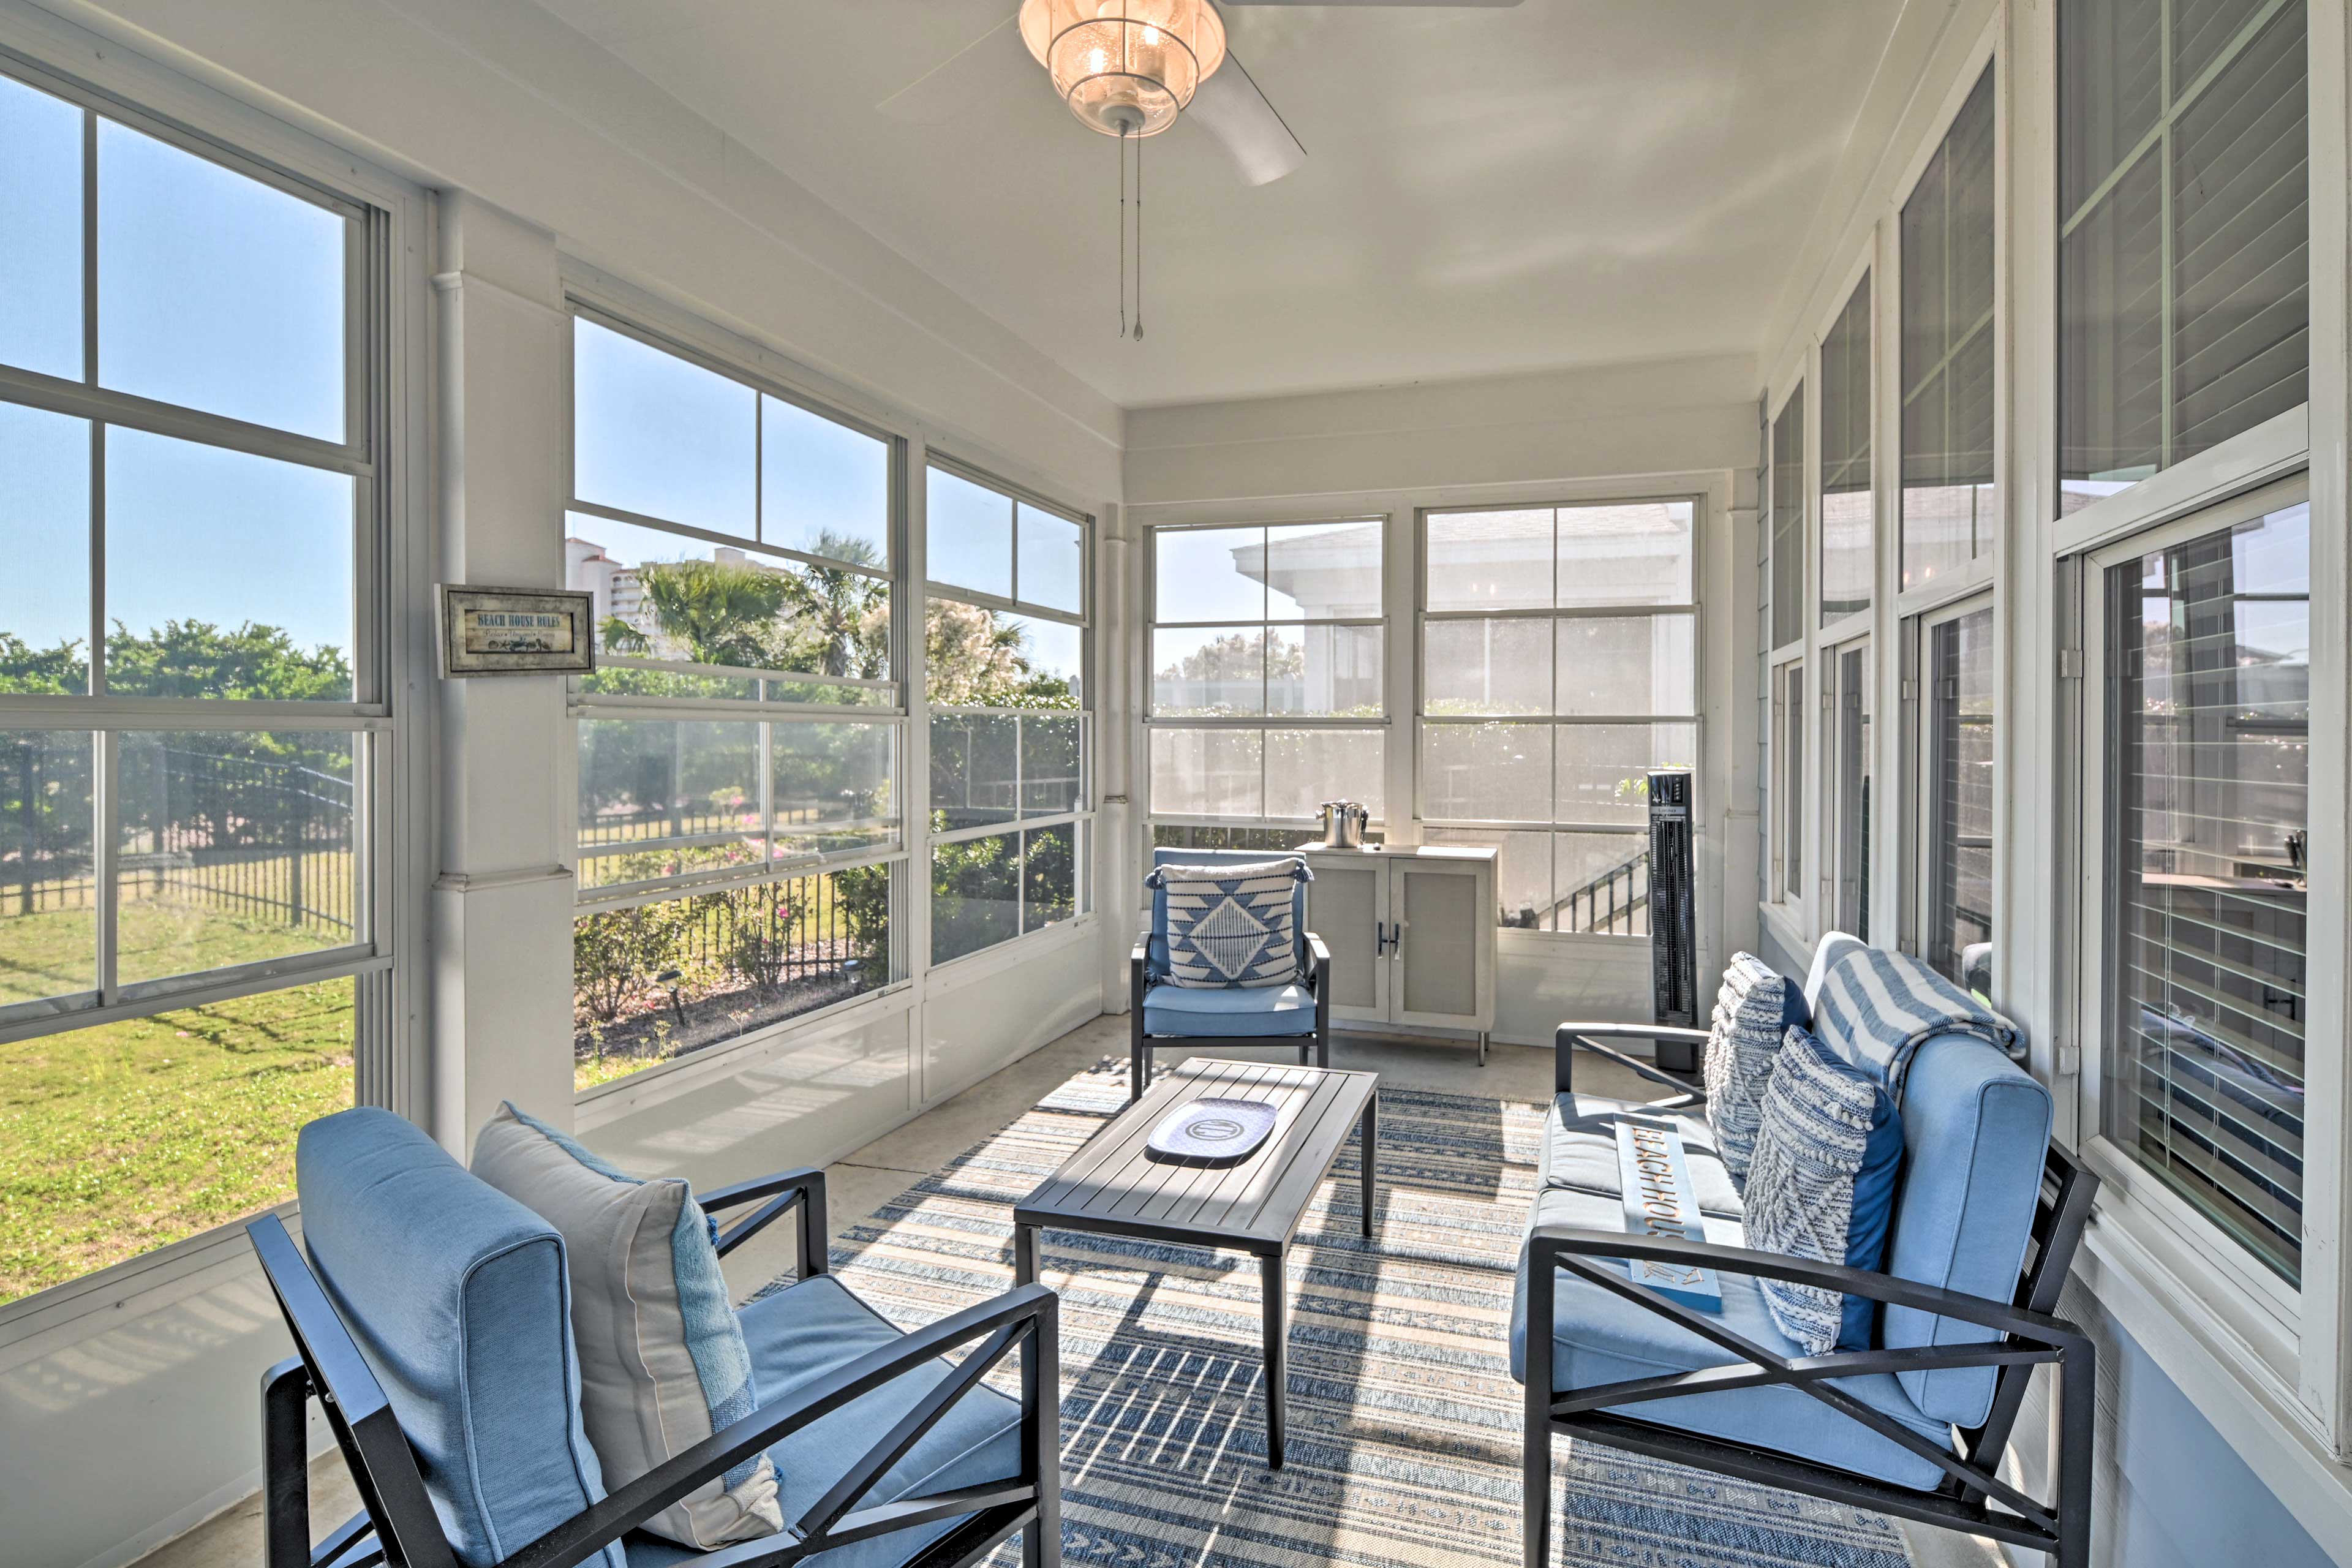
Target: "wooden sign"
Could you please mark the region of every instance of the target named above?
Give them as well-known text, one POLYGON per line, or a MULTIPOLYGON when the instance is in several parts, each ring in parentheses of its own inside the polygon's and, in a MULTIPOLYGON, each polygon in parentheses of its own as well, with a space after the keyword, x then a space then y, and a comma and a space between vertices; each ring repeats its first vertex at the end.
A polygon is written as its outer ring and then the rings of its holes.
MULTIPOLYGON (((1705 1241, 1706 1237, 1679 1129, 1667 1123, 1621 1117, 1616 1125, 1624 1222, 1627 1233, 1705 1241)), ((1723 1310, 1719 1283, 1712 1269, 1649 1261, 1626 1260, 1633 1280, 1684 1306, 1716 1314, 1723 1310)))
POLYGON ((515 674, 586 674, 593 670, 593 595, 584 592, 486 588, 446 584, 441 587, 441 673, 446 677, 515 674))

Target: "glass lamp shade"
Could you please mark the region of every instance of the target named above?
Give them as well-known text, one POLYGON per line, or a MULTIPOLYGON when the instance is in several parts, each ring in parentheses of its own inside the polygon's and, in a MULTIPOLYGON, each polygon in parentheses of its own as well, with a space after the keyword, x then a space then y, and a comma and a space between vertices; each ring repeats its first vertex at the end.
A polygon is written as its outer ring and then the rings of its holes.
POLYGON ((1079 121, 1105 135, 1150 136, 1169 127, 1225 58, 1225 37, 1221 18, 1209 0, 1024 0, 1018 18, 1024 41, 1079 121))

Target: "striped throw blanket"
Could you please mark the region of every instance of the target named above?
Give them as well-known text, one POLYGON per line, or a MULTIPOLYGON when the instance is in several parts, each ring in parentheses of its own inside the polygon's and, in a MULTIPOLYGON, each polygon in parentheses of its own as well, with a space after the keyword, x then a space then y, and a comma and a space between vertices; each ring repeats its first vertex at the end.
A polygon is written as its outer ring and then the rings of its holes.
POLYGON ((1824 979, 1814 1009, 1814 1032, 1850 1060, 1876 1068, 1890 1097, 1900 1104, 1904 1079, 1912 1056, 1927 1040, 1945 1033, 1973 1035, 2013 1055, 2019 1038, 2014 1026, 1915 957, 1874 947, 1856 946, 1833 962, 1824 979))

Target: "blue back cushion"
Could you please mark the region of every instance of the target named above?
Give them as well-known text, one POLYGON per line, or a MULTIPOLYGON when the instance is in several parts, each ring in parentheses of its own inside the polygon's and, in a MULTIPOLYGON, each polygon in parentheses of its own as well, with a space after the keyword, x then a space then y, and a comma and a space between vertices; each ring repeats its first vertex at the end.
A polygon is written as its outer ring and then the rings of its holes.
MULTIPOLYGON (((297 1172, 304 1242, 321 1284, 393 1405, 452 1546, 469 1568, 486 1568, 604 1496, 601 1469, 582 1429, 564 1250, 558 1232, 522 1205, 473 1176, 415 1126, 383 1110, 360 1108, 310 1122, 298 1138, 297 1172)), ((626 1568, 617 1542, 592 1561, 626 1568)))
MULTIPOLYGON (((2037 1206, 2052 1127, 2053 1103, 2049 1090, 1990 1043, 1974 1037, 1947 1034, 1920 1046, 1906 1076, 1901 1108, 1906 1156, 1888 1243, 1885 1271, 1908 1279, 2005 1302, 2014 1300, 2037 1206)), ((1989 1412, 1998 1372, 1985 1368, 1905 1372, 1899 1375, 1908 1394, 1927 1415, 1965 1427, 1979 1425, 1989 1412)), ((1994 1338, 1992 1331, 1905 1308, 1887 1307, 1881 1315, 1880 1342, 1890 1349, 1978 1342, 1994 1338)))
MULTIPOLYGON (((1172 865, 1199 866, 1255 864, 1284 858, 1286 852, 1176 848, 1161 847, 1152 850, 1152 866, 1172 865)), ((1155 983, 1165 973, 1167 963, 1167 910, 1164 891, 1152 889, 1149 960, 1155 983)), ((1294 896, 1294 922, 1297 936, 1297 957, 1302 973, 1307 966, 1307 882, 1300 880, 1294 896)))

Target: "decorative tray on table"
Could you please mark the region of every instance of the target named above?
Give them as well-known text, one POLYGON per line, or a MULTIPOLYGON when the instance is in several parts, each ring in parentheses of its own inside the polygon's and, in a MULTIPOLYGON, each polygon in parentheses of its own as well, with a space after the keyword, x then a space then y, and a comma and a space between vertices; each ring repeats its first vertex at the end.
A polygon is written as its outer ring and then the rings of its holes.
POLYGON ((1147 1142, 1146 1157, 1160 1163, 1209 1168, 1233 1166, 1249 1159, 1262 1145, 1275 1126, 1277 1112, 1274 1105, 1252 1100, 1204 1098, 1175 1107, 1155 1126, 1147 1142))

